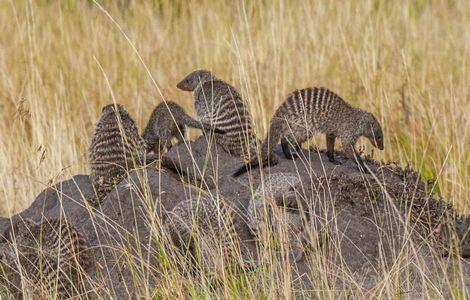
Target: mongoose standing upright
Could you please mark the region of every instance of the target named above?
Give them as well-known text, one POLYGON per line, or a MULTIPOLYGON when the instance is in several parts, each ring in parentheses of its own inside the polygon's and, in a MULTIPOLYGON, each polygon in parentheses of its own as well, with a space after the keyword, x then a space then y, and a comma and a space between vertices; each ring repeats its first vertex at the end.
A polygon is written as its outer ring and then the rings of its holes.
POLYGON ((68 298, 79 295, 83 286, 80 282, 80 276, 92 263, 88 242, 76 228, 62 219, 43 219, 40 223, 36 223, 29 219, 19 220, 14 224, 9 241, 0 245, 0 252, 1 262, 4 268, 6 277, 2 278, 2 282, 11 293, 18 294, 22 292, 22 278, 27 280, 26 290, 36 297, 40 294, 49 297, 55 294, 60 298, 68 298))
POLYGON ((100 118, 95 127, 95 131, 88 152, 88 160, 91 171, 90 178, 97 192, 97 199, 95 199, 98 203, 110 192, 114 185, 121 181, 127 172, 135 167, 145 164, 146 160, 146 149, 145 142, 139 134, 136 124, 132 118, 122 105, 118 104, 110 104, 103 107, 100 118))
POLYGON ((177 84, 178 88, 185 91, 192 91, 194 97, 196 110, 199 118, 203 123, 207 123, 224 132, 223 134, 215 133, 215 140, 219 144, 229 153, 234 156, 239 156, 246 160, 250 159, 256 155, 256 146, 257 140, 253 128, 252 119, 244 101, 241 96, 235 88, 229 84, 215 77, 211 72, 204 70, 196 70, 185 77, 182 81, 177 84))
POLYGON ((224 133, 216 128, 211 128, 210 124, 206 124, 197 121, 191 117, 177 104, 171 101, 166 101, 156 106, 150 117, 147 125, 143 133, 143 138, 146 143, 148 152, 153 150, 155 154, 160 155, 164 150, 168 150, 172 147, 171 140, 175 136, 179 143, 184 142, 186 126, 201 129, 207 132, 213 131, 219 133, 224 133))
MULTIPOLYGON (((263 144, 261 152, 263 159, 269 158, 276 144, 280 139, 284 154, 288 158, 293 158, 298 156, 297 150, 299 150, 301 144, 318 132, 326 134, 327 153, 330 161, 335 163, 334 154, 334 144, 336 138, 340 138, 347 157, 358 163, 363 170, 367 171, 359 155, 355 149, 355 145, 359 137, 363 136, 369 139, 373 145, 383 151, 383 134, 380 124, 372 114, 361 109, 353 107, 336 94, 324 87, 315 87, 293 91, 276 111, 271 121, 269 131, 263 144), (291 145, 294 145, 296 151, 292 152, 291 145)), ((259 164, 257 157, 234 173, 235 177, 245 173, 250 168, 259 164)))

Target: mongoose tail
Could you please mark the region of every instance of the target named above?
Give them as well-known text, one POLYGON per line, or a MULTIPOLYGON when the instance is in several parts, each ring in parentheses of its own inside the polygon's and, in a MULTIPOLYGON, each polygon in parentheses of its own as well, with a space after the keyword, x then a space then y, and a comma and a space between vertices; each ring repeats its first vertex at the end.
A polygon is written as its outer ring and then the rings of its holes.
MULTIPOLYGON (((281 138, 283 130, 282 129, 284 122, 272 122, 268 133, 261 147, 261 151, 260 156, 262 160, 262 165, 263 167, 270 163, 273 165, 278 164, 277 157, 272 153, 274 149, 278 142, 281 138)), ((260 166, 260 162, 257 156, 254 156, 250 161, 243 166, 238 169, 231 177, 238 177, 252 169, 256 167, 260 166)))

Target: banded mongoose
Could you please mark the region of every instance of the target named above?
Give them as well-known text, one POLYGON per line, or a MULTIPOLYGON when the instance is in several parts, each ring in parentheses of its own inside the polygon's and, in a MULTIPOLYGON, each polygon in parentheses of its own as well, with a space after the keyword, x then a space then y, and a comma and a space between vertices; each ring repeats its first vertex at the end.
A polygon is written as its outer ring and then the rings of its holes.
POLYGON ((470 258, 470 216, 465 216, 467 217, 463 217, 457 218, 456 222, 457 232, 458 237, 460 246, 460 252, 463 258, 470 258))
POLYGON ((240 157, 247 161, 251 159, 257 153, 256 149, 257 139, 253 129, 252 118, 242 97, 235 88, 226 82, 216 78, 210 71, 202 70, 196 70, 185 77, 182 81, 177 84, 177 88, 186 91, 192 91, 198 116, 203 123, 210 124, 225 133, 215 133, 215 140, 226 151, 232 155, 240 157))
POLYGON ((132 118, 122 105, 118 104, 110 104, 103 107, 99 121, 97 122, 90 146, 88 152, 88 161, 91 171, 90 178, 96 190, 97 197, 94 199, 90 199, 93 205, 97 205, 112 189, 114 185, 121 181, 128 171, 136 167, 143 165, 150 160, 146 156, 146 147, 145 142, 139 133, 136 124, 132 118))
MULTIPOLYGON (((315 87, 297 90, 289 94, 286 99, 276 111, 271 121, 269 131, 262 146, 261 153, 263 159, 269 158, 276 144, 281 140, 282 149, 286 157, 290 159, 297 157, 301 144, 318 132, 326 134, 327 153, 329 160, 336 163, 334 156, 334 146, 336 137, 341 140, 346 156, 359 164, 362 169, 367 172, 359 153, 355 150, 355 145, 359 137, 363 136, 369 139, 372 144, 379 149, 383 151, 383 133, 380 125, 372 113, 353 107, 336 94, 325 87, 315 87), (294 144, 295 152, 290 148, 294 144)), ((250 167, 259 165, 258 158, 254 157, 249 163, 242 167, 233 174, 236 177, 248 171, 250 167)))
POLYGON ((233 211, 218 199, 213 199, 202 194, 199 198, 183 201, 176 205, 167 215, 165 223, 165 229, 174 245, 180 250, 184 252, 189 250, 191 261, 197 265, 200 265, 202 270, 206 272, 213 272, 219 267, 224 265, 223 261, 231 258, 231 250, 233 246, 233 241, 235 229, 235 225, 233 221, 233 211))
POLYGON ((172 147, 171 138, 176 137, 179 143, 184 142, 186 127, 189 127, 201 129, 207 132, 211 132, 213 130, 218 133, 224 133, 220 130, 211 128, 210 124, 205 124, 194 119, 187 114, 182 107, 171 101, 166 101, 156 106, 150 117, 147 125, 143 133, 143 138, 146 143, 147 149, 148 152, 153 151, 158 155, 162 154, 164 150, 168 150, 172 147))
POLYGON ((0 257, 4 272, 2 282, 10 292, 19 296, 23 292, 29 292, 36 297, 42 295, 49 297, 56 295, 60 298, 67 298, 81 294, 83 288, 81 275, 89 268, 92 262, 92 257, 87 240, 76 228, 63 219, 45 218, 38 224, 29 219, 17 220, 13 227, 8 241, 0 246, 0 257))
POLYGON ((457 246, 458 252, 463 258, 470 258, 470 216, 460 216, 450 215, 452 216, 447 216, 441 219, 441 223, 435 231, 440 239, 441 245, 443 249, 443 254, 447 255, 451 253, 457 246))
POLYGON ((274 173, 266 176, 265 181, 259 184, 254 194, 247 211, 247 225, 253 235, 258 238, 262 238, 267 233, 274 233, 274 236, 278 239, 288 238, 287 244, 291 256, 294 261, 297 261, 304 256, 304 249, 308 239, 305 229, 308 219, 308 214, 304 213, 308 210, 308 205, 302 195, 302 182, 298 174, 290 173, 274 173), (285 230, 284 234, 281 233, 285 230))

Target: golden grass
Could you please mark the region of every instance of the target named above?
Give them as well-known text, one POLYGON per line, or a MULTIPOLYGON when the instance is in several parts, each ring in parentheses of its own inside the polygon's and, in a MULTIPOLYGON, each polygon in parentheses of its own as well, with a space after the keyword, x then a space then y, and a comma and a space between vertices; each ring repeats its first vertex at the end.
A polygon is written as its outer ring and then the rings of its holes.
MULTIPOLYGON (((176 90, 175 83, 194 68, 208 68, 237 87, 248 102, 260 137, 265 134, 270 117, 285 95, 294 89, 317 85, 327 86, 355 105, 372 111, 382 123, 386 137, 385 151, 376 154, 376 158, 413 163, 427 179, 438 178, 439 191, 461 209, 468 210, 470 201, 470 157, 468 153, 470 120, 469 60, 470 4, 466 1, 350 1, 341 3, 322 1, 277 1, 263 4, 256 1, 142 1, 98 1, 123 30, 129 41, 105 12, 94 1, 10 1, 0 2, 0 25, 3 29, 0 38, 0 158, 2 215, 9 215, 25 208, 46 185, 74 174, 87 172, 86 152, 93 126, 101 107, 113 101, 100 66, 109 78, 112 91, 117 101, 124 104, 142 127, 154 106, 164 98, 177 101, 190 111, 194 112, 191 94, 176 90)), ((323 146, 323 139, 319 137, 316 142, 323 146)))
MULTIPOLYGON (((375 158, 410 163, 428 180, 437 179, 437 191, 463 212, 469 212, 470 194, 470 117, 470 54, 470 2, 465 0, 445 1, 266 1, 158 1, 21 1, 0 1, 0 114, 0 215, 7 216, 25 209, 44 188, 78 173, 87 173, 86 154, 92 131, 103 105, 116 101, 125 105, 142 129, 154 106, 164 99, 176 100, 194 115, 192 95, 176 89, 175 84, 194 68, 206 68, 236 86, 245 98, 255 121, 259 138, 265 135, 271 115, 287 94, 294 89, 317 85, 327 86, 355 105, 373 112, 381 122, 385 136, 385 151, 374 151, 375 158)), ((226 298, 267 298, 292 296, 291 273, 276 273, 285 262, 274 259, 269 251, 265 258, 272 264, 260 272, 239 278, 226 277, 218 292, 226 298)), ((143 282, 142 295, 169 297, 176 295, 209 298, 212 292, 208 278, 187 279, 171 268, 163 271, 159 288, 153 290, 143 282)), ((401 271, 413 263, 423 268, 424 263, 410 259, 414 253, 399 254, 395 267, 384 273, 384 279, 370 294, 380 298, 400 294, 408 279, 403 279, 401 271)), ((321 256, 315 256, 311 264, 315 266, 316 294, 319 298, 336 297, 327 290, 335 285, 330 275, 349 276, 343 269, 333 270, 321 256)), ((423 291, 430 298, 439 293, 432 279, 422 273, 423 291)), ((323 138, 319 136, 313 142, 324 148, 323 138)), ((136 282, 148 275, 136 272, 136 282)), ((199 136, 199 131, 191 131, 191 137, 199 136)), ((363 139, 367 151, 371 150, 369 143, 363 139)), ((451 287, 456 283, 445 277, 451 287)), ((351 280, 351 288, 360 285, 351 280)), ((461 273, 454 281, 462 280, 461 273)))

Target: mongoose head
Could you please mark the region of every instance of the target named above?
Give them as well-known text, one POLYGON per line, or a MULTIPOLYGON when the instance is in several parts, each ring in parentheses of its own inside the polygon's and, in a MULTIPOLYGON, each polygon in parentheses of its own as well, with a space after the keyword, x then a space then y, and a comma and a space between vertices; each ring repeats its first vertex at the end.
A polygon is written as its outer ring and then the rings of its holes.
POLYGON ((449 255, 452 249, 457 245, 460 249, 459 251, 462 257, 466 258, 470 258, 470 216, 465 217, 458 217, 454 219, 448 220, 443 220, 434 232, 439 236, 443 244, 444 248, 444 254, 445 256, 449 255))
POLYGON ((35 235, 39 232, 40 228, 40 224, 35 222, 28 218, 24 218, 26 219, 17 220, 13 227, 13 231, 10 233, 13 240, 13 234, 18 244, 18 250, 22 245, 19 244, 27 244, 31 242, 35 242, 35 235))
POLYGON ((208 81, 214 80, 215 78, 211 72, 206 70, 196 70, 187 75, 184 79, 177 84, 177 88, 178 88, 185 91, 194 91, 198 85, 208 81))
POLYGON ((116 106, 119 112, 125 111, 124 107, 120 104, 116 104, 112 103, 114 104, 110 104, 103 106, 102 110, 102 114, 104 115, 111 114, 115 114, 116 108, 116 106))
POLYGON ((3 263, 10 263, 16 259, 16 251, 24 255, 33 252, 34 245, 36 245, 39 243, 37 239, 38 235, 39 237, 38 226, 39 224, 28 218, 16 220, 5 239, 4 243, 1 244, 0 249, 0 261, 3 263), (15 246, 12 244, 16 242, 15 246))
POLYGON ((363 128, 364 132, 361 134, 365 137, 369 139, 372 144, 373 145, 377 148, 381 150, 385 149, 384 148, 383 139, 383 134, 381 126, 372 113, 366 112, 365 111, 363 122, 364 120, 363 128))
POLYGON ((466 258, 470 257, 470 216, 468 216, 461 220, 457 221, 457 234, 460 242, 461 248, 461 253, 462 257, 466 258))
POLYGON ((5 242, 0 244, 0 287, 7 288, 13 292, 15 286, 21 287, 21 277, 17 269, 17 263, 15 251, 11 243, 9 242, 5 242))
POLYGON ((120 121, 124 123, 133 123, 132 117, 130 115, 124 107, 124 106, 120 104, 116 104, 112 103, 114 104, 110 104, 103 106, 102 111, 99 122, 103 121, 106 122, 110 121, 115 122, 117 114, 116 113, 116 108, 119 115, 120 121))

